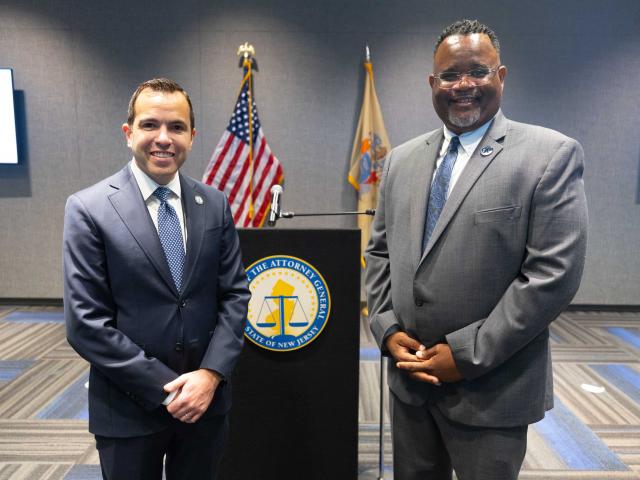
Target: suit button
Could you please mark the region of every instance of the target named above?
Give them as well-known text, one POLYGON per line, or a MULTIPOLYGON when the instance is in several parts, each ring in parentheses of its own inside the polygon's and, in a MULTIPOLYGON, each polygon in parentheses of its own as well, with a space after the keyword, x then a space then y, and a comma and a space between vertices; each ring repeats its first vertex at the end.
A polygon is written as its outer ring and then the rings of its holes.
POLYGON ((181 352, 183 349, 183 344, 181 342, 177 342, 175 345, 175 350, 179 352, 181 352))
POLYGON ((423 306, 424 303, 423 300, 419 299, 415 299, 415 305, 419 307, 423 306))
POLYGON ((184 300, 180 302, 179 307, 181 308, 185 308, 187 304, 186 300, 184 300))

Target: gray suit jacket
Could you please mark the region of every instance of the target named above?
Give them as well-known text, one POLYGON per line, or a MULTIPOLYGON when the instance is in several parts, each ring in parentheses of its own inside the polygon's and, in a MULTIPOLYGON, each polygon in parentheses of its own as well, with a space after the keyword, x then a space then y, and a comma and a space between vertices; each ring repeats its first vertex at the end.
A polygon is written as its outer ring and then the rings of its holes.
MULTIPOLYGON (((75 350, 91 364, 89 388, 89 429, 94 434, 116 437, 140 436, 162 430, 173 420, 161 403, 167 397, 162 386, 183 373, 202 368, 212 369, 229 378, 241 349, 249 292, 237 235, 225 196, 215 189, 180 175, 183 203, 188 235, 182 293, 177 292, 156 230, 130 168, 126 167, 115 175, 70 197, 66 205, 63 244, 64 290, 64 306, 68 340, 75 350), (203 200, 197 204, 196 195, 203 200)), ((205 416, 225 412, 231 407, 230 384, 222 382, 205 416)))
POLYGON ((449 343, 463 380, 438 387, 414 381, 389 361, 388 383, 402 402, 418 405, 430 398, 448 418, 465 424, 481 426, 510 426, 530 424, 542 418, 553 402, 548 326, 575 296, 582 274, 586 245, 587 211, 583 180, 583 150, 576 141, 549 129, 510 121, 499 112, 451 192, 424 253, 421 247, 429 188, 436 159, 443 140, 442 128, 420 136, 392 150, 386 162, 370 242, 367 249, 365 283, 368 296, 371 330, 382 349, 385 335, 394 325, 428 346, 442 342, 449 343), (479 154, 484 146, 493 148, 489 156, 479 154))

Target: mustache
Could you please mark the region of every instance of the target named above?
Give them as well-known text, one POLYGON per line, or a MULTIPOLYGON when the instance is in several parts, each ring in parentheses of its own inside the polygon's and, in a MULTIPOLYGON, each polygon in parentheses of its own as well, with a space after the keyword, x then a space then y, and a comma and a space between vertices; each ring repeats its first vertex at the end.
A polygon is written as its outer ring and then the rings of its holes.
POLYGON ((450 94, 449 96, 451 100, 470 99, 476 99, 481 97, 479 96, 481 96, 479 92, 471 92, 473 91, 469 92, 450 94))

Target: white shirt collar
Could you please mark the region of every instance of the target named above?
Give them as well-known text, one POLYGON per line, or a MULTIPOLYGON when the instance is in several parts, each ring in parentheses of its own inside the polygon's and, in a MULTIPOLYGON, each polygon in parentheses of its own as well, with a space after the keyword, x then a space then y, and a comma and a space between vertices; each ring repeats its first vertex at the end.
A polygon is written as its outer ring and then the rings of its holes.
POLYGON ((459 137, 461 147, 462 147, 467 155, 471 156, 481 141, 492 122, 495 116, 481 126, 474 130, 458 135, 451 131, 445 126, 443 127, 445 140, 443 143, 443 148, 447 149, 452 137, 457 136, 459 137))
POLYGON ((172 180, 167 185, 160 185, 152 179, 143 171, 142 171, 133 158, 130 163, 130 168, 139 187, 145 202, 152 196, 154 191, 160 186, 163 186, 171 190, 173 194, 180 198, 181 196, 181 187, 178 174, 176 174, 172 180))

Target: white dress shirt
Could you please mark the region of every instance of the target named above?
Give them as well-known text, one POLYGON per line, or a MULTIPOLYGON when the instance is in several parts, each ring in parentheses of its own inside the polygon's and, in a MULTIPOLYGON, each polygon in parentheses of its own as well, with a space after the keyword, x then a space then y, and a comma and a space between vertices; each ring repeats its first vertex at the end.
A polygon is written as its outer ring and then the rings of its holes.
POLYGON ((492 122, 493 118, 475 130, 458 135, 450 131, 447 127, 443 127, 445 138, 437 160, 432 179, 435 178, 435 174, 446 154, 451 140, 454 136, 458 136, 460 143, 458 147, 458 154, 452 172, 447 194, 447 198, 458 180, 462 172, 481 141, 492 122))
POLYGON ((166 185, 160 185, 143 172, 133 158, 130 164, 132 172, 141 192, 152 220, 158 231, 158 212, 160 205, 160 200, 153 195, 154 191, 161 186, 168 188, 172 193, 167 202, 174 208, 178 217, 181 228, 183 241, 183 247, 186 251, 187 232, 185 219, 181 199, 181 187, 178 174, 166 185))

